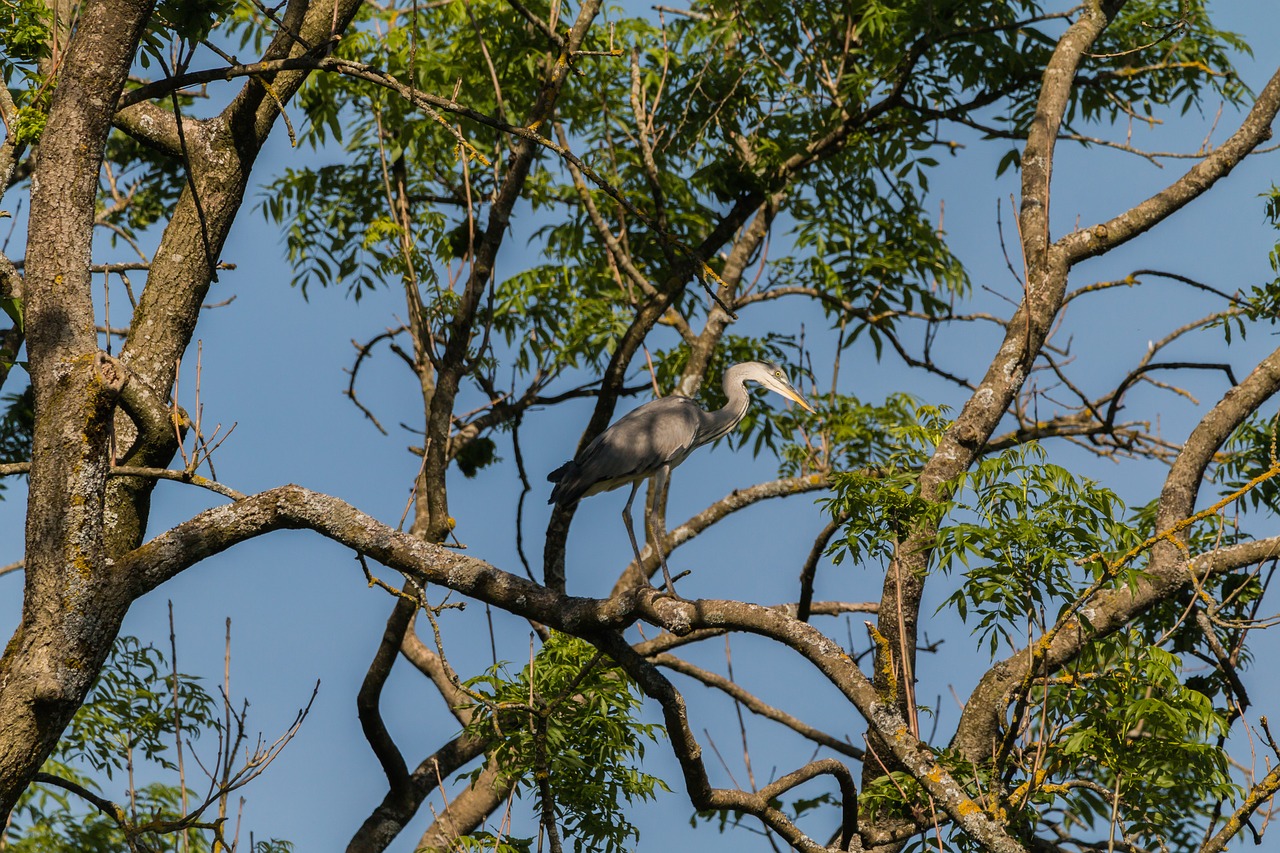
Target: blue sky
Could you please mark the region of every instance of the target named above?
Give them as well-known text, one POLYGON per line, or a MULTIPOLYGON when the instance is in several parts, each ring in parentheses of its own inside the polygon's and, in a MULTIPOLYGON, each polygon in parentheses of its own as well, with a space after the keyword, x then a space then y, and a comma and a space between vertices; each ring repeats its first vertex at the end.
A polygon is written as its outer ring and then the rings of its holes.
MULTIPOLYGON (((220 680, 225 618, 233 621, 232 692, 251 701, 250 726, 272 738, 287 726, 319 678, 320 695, 301 733, 264 777, 246 790, 245 833, 291 839, 300 851, 340 849, 385 792, 385 781, 356 721, 355 695, 392 603, 383 591, 368 588, 351 553, 308 533, 279 532, 200 564, 136 604, 123 631, 163 646, 167 641, 167 601, 174 601, 181 669, 220 680)), ((351 340, 367 340, 404 315, 398 286, 370 292, 357 304, 340 289, 311 289, 309 302, 287 284, 291 274, 278 233, 246 205, 222 257, 238 265, 211 290, 210 301, 235 300, 206 314, 198 334, 203 342, 202 396, 206 424, 236 422, 235 431, 215 457, 218 479, 245 493, 291 482, 334 494, 390 524, 400 520, 418 460, 404 449, 418 438, 390 425, 422 419, 413 379, 396 357, 380 349, 361 377, 362 399, 392 431, 382 437, 342 395, 354 355, 351 340)), ((1252 158, 1206 197, 1143 239, 1075 272, 1073 288, 1145 267, 1174 270, 1230 291, 1273 277, 1266 258, 1277 236, 1263 220, 1260 194, 1280 175, 1280 153, 1252 158)), ((823 520, 810 495, 747 509, 674 555, 673 570, 693 569, 682 594, 772 602, 794 600, 800 564, 823 520)), ((947 238, 971 271, 980 305, 1003 314, 1019 289, 1001 255, 994 212, 1018 191, 1014 176, 993 177, 1003 148, 961 133, 964 147, 932 176, 934 198, 944 203, 947 238)), ((1066 320, 1079 370, 1103 389, 1144 352, 1148 341, 1214 307, 1211 300, 1166 282, 1152 281, 1139 289, 1076 302, 1066 320)), ((1188 161, 1169 160, 1163 170, 1129 154, 1062 145, 1054 174, 1053 221, 1057 232, 1110 217, 1174 179, 1188 161)), ((451 482, 450 504, 469 554, 519 572, 513 529, 519 485, 508 440, 498 438, 505 464, 451 482)), ((790 655, 749 638, 734 638, 731 651, 738 680, 783 686, 773 700, 836 734, 861 732, 862 725, 830 686, 799 671, 790 655)), ((572 593, 604 595, 631 554, 619 515, 626 490, 587 500, 576 516, 569 544, 568 573, 572 593)), ((591 409, 580 401, 531 417, 521 442, 534 490, 525 501, 525 546, 537 573, 547 513, 545 473, 570 456, 591 409)), ((434 690, 401 662, 383 699, 384 717, 411 766, 457 732, 434 690)), ((930 639, 947 638, 940 654, 921 658, 919 700, 938 709, 940 734, 956 720, 950 690, 966 696, 984 661, 954 617, 944 612, 927 621, 930 639)), ((682 520, 733 489, 773 477, 771 465, 719 447, 698 452, 674 476, 668 524, 682 520)), ((872 402, 904 390, 925 401, 957 406, 963 399, 944 382, 904 371, 890 354, 878 365, 865 347, 845 355, 839 390, 872 402)), ((691 845, 679 772, 663 748, 653 748, 649 768, 676 790, 634 810, 644 849, 691 845)), ((1268 2, 1221 3, 1220 22, 1246 35, 1258 56, 1238 61, 1246 83, 1259 90, 1280 59, 1280 16, 1268 2)), ((732 705, 699 686, 678 679, 691 703, 695 733, 706 728, 737 782, 747 783, 732 705)), ((1145 389, 1130 397, 1133 408, 1158 405, 1164 432, 1176 441, 1226 387, 1220 374, 1188 377, 1200 405, 1145 389)), ((460 672, 473 675, 491 661, 483 606, 443 615, 446 650, 460 672)), ((748 721, 753 770, 760 784, 805 762, 812 750, 793 735, 748 721)), ((796 304, 780 303, 744 318, 738 332, 805 331, 819 365, 835 339, 823 319, 796 304)), ((1161 472, 1151 464, 1100 462, 1076 452, 1064 457, 1137 503, 1153 497, 1161 472)), ((157 532, 222 499, 189 486, 160 484, 149 529, 157 532)), ((874 566, 821 569, 818 596, 862 601, 877 596, 881 577, 874 566)), ((1215 117, 1191 115, 1153 132, 1135 127, 1135 144, 1162 149, 1194 150, 1215 117)), ((23 491, 13 482, 0 508, 0 565, 21 557, 23 491)), ((940 339, 938 348, 975 372, 996 346, 994 336, 962 329, 940 339)), ((260 182, 308 158, 279 133, 257 165, 260 182)), ((520 662, 527 657, 528 627, 497 613, 499 658, 520 662)), ((1277 340, 1265 326, 1228 354, 1239 377, 1277 340)), ((8 635, 20 611, 21 577, 0 577, 0 631, 8 635)), ((766 849, 762 838, 701 832, 701 850, 766 849)), ((513 237, 498 262, 499 276, 520 270, 535 248, 513 237)), ((724 644, 717 640, 689 653, 695 662, 723 670, 724 644)), ((1257 710, 1275 710, 1280 694, 1249 672, 1257 710)), ((409 851, 431 817, 426 808, 392 849, 409 851)), ((194 350, 183 369, 182 404, 194 403, 194 350)), ((1213 350, 1215 332, 1178 350, 1188 360, 1213 350)), ((1228 110, 1211 138, 1220 143, 1239 122, 1228 110)), ((705 741, 713 783, 730 781, 705 741)), ((924 609, 931 614, 951 587, 937 583, 924 609)), ((853 620, 854 643, 865 647, 860 621, 853 620)), ((836 638, 845 638, 845 624, 829 624, 836 638)))

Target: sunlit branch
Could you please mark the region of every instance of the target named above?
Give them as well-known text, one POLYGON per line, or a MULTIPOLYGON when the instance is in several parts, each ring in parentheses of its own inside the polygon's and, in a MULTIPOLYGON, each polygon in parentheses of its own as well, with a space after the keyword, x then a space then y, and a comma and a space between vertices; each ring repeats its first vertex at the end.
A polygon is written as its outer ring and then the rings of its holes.
POLYGON ((428 677, 439 692, 450 712, 464 727, 471 721, 473 702, 465 692, 457 687, 460 678, 452 669, 449 663, 428 647, 412 629, 405 633, 401 641, 400 652, 417 670, 428 677))
MULTIPOLYGON (((646 657, 662 653, 691 644, 723 636, 728 630, 720 628, 699 628, 682 635, 665 632, 651 639, 634 644, 636 651, 646 657)), ((837 616, 855 613, 863 613, 874 615, 879 612, 879 602, 842 602, 825 601, 814 603, 810 609, 810 615, 837 616)), ((798 612, 798 604, 781 604, 773 607, 795 618, 798 612)))
MULTIPOLYGON (((209 490, 234 500, 244 499, 245 495, 221 483, 188 471, 154 468, 126 466, 113 466, 110 470, 110 476, 122 476, 161 479, 193 485, 209 490)), ((27 462, 0 464, 0 476, 10 476, 30 473, 31 464, 27 462)))

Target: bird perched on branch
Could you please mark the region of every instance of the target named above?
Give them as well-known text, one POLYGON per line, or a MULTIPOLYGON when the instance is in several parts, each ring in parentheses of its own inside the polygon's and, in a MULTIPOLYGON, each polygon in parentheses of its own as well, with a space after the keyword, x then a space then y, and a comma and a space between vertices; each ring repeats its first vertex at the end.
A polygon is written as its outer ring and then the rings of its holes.
MULTIPOLYGON (((547 479, 555 484, 548 502, 568 508, 583 498, 629 484, 632 488, 622 516, 638 563, 640 557, 631 517, 632 504, 641 481, 653 475, 663 484, 673 468, 685 460, 694 449, 719 439, 733 430, 744 417, 751 400, 745 383, 755 382, 814 412, 780 367, 768 362, 753 361, 735 364, 724 373, 723 388, 729 402, 722 408, 710 413, 686 396, 671 396, 651 401, 626 414, 597 437, 573 459, 549 474, 547 479)), ((662 549, 655 541, 668 592, 675 595, 672 581, 662 549)))

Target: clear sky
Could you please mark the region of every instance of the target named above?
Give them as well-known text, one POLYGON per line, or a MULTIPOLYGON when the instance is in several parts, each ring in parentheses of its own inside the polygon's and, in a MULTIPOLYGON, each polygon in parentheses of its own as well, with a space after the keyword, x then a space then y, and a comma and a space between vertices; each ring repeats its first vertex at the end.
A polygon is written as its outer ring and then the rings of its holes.
MULTIPOLYGON (((167 601, 172 600, 178 624, 179 666, 218 684, 225 618, 233 623, 232 692, 251 701, 250 725, 271 739, 285 729, 319 678, 320 695, 301 733, 264 777, 246 790, 245 833, 289 839, 302 851, 341 849, 386 791, 385 780, 358 727, 354 698, 392 604, 385 592, 367 588, 353 554, 310 533, 281 532, 253 541, 195 567, 135 605, 123 632, 167 645, 167 601)), ((397 286, 374 291, 355 303, 341 289, 294 291, 280 236, 246 207, 222 256, 238 268, 222 275, 209 300, 233 302, 206 313, 199 334, 203 344, 202 395, 205 422, 237 426, 215 457, 218 479, 246 494, 290 482, 336 495, 389 524, 400 520, 419 461, 405 450, 419 438, 394 425, 422 420, 413 379, 398 359, 382 348, 361 375, 361 398, 392 431, 381 436, 342 395, 358 342, 396 324, 405 309, 397 286)), ((1263 220, 1260 194, 1280 175, 1280 152, 1247 161, 1220 187, 1142 240, 1076 272, 1072 287, 1122 276, 1136 268, 1170 269, 1230 291, 1273 277, 1266 258, 1277 236, 1263 220)), ((767 603, 795 600, 800 564, 824 520, 810 495, 748 509, 674 555, 673 570, 694 570, 680 588, 685 596, 736 597, 767 603)), ((931 177, 950 243, 971 270, 979 305, 1006 314, 1019 289, 1002 258, 994 214, 1018 189, 1013 175, 994 178, 1003 147, 955 132, 965 145, 931 177)), ((1066 320, 1081 371, 1096 371, 1098 389, 1116 380, 1155 337, 1211 308, 1210 299, 1154 281, 1136 292, 1077 302, 1066 320)), ((1053 219, 1057 231, 1107 218, 1173 180, 1189 161, 1170 160, 1162 170, 1130 154, 1062 145, 1054 176, 1053 219)), ((469 554, 519 573, 513 529, 519 486, 508 439, 497 438, 505 463, 451 482, 450 504, 469 554)), ((799 671, 789 655, 744 637, 731 645, 737 678, 785 683, 784 708, 836 734, 863 731, 835 690, 799 671)), ((619 518, 626 490, 587 500, 575 517, 567 562, 571 592, 604 595, 631 553, 619 518)), ((530 419, 521 443, 534 491, 525 500, 525 546, 538 576, 547 511, 545 473, 571 455, 591 405, 573 402, 530 419)), ((411 767, 458 731, 433 689, 401 661, 382 700, 384 717, 411 767)), ((668 523, 673 524, 734 489, 773 477, 770 465, 719 447, 698 452, 674 476, 668 523)), ((919 700, 938 709, 940 740, 956 721, 950 687, 964 697, 984 662, 952 616, 940 613, 929 639, 947 638, 940 654, 921 659, 919 700)), ((896 390, 954 407, 962 400, 953 386, 903 370, 892 354, 878 364, 866 347, 845 355, 839 390, 873 402, 896 390)), ((1280 62, 1280 12, 1263 0, 1216 3, 1219 22, 1247 36, 1257 56, 1238 60, 1244 80, 1257 91, 1280 62)), ((677 791, 635 810, 644 849, 689 849, 689 807, 674 760, 656 746, 649 768, 677 791)), ((692 706, 694 732, 709 731, 729 770, 722 769, 705 739, 713 782, 746 781, 733 706, 701 687, 678 679, 692 706)), ((447 652, 463 676, 477 673, 492 658, 483 606, 442 616, 447 652)), ((791 734, 748 721, 753 770, 759 784, 808 760, 811 749, 791 734)), ((744 331, 804 331, 820 366, 835 337, 821 317, 782 302, 744 319, 744 331)), ((1078 454, 1080 470, 1105 480, 1136 504, 1152 498, 1160 470, 1144 463, 1101 463, 1078 454)), ((162 482, 156 492, 150 530, 156 533, 222 499, 191 487, 162 482)), ((878 568, 824 564, 817 594, 844 600, 873 599, 881 586, 878 568)), ((1191 378, 1200 405, 1164 397, 1161 426, 1175 442, 1226 387, 1220 374, 1191 378)), ((1192 114, 1152 133, 1135 127, 1135 143, 1163 150, 1195 150, 1215 118, 1192 114)), ((0 565, 21 558, 23 489, 13 481, 0 504, 0 565)), ((962 330, 938 343, 972 374, 995 350, 991 334, 962 330)), ((278 132, 257 166, 260 182, 313 156, 291 148, 278 132)), ((496 613, 499 659, 527 659, 528 627, 496 613)), ((0 577, 0 631, 7 637, 20 613, 21 576, 0 577)), ((1229 354, 1238 377, 1278 340, 1264 327, 1229 354)), ((763 838, 707 831, 698 835, 699 850, 767 849, 763 838)), ((499 260, 498 275, 517 272, 534 248, 513 237, 499 260)), ((1275 685, 1247 674, 1259 710, 1280 709, 1275 685)), ((690 652, 694 661, 723 670, 723 641, 690 652)), ((392 849, 410 851, 431 815, 425 808, 392 849)), ((183 367, 182 404, 193 405, 195 351, 183 367)), ((1213 131, 1212 142, 1225 140, 1240 118, 1227 110, 1213 131)), ((930 614, 944 596, 939 584, 923 611, 930 614)), ((859 620, 853 621, 855 646, 866 646, 859 620)), ((1193 340, 1178 352, 1190 360, 1200 351, 1193 340)), ((208 738, 195 748, 207 755, 215 746, 208 738)))

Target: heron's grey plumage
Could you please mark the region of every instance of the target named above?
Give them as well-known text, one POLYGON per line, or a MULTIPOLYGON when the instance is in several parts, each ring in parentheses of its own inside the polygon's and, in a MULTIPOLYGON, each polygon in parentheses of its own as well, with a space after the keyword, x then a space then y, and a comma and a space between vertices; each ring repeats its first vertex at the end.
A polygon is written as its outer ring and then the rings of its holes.
POLYGON ((630 511, 639 483, 655 473, 665 476, 696 448, 719 439, 733 430, 744 417, 750 402, 745 382, 754 381, 794 401, 811 412, 811 407, 794 388, 781 368, 768 362, 744 362, 732 366, 724 373, 723 386, 728 402, 723 408, 709 413, 688 397, 673 396, 651 401, 626 414, 597 437, 573 459, 549 474, 547 479, 555 484, 548 502, 569 507, 583 498, 631 483, 632 488, 623 515, 633 547, 639 554, 631 524, 630 511))
POLYGON ((744 417, 750 402, 745 382, 755 381, 811 409, 777 365, 765 362, 747 362, 732 365, 724 375, 723 386, 728 402, 723 408, 713 412, 705 411, 689 397, 673 396, 651 401, 626 414, 595 439, 573 460, 566 463, 547 476, 555 484, 548 502, 568 507, 582 498, 644 479, 665 467, 668 471, 683 462, 694 449, 718 439, 731 432, 744 417))

